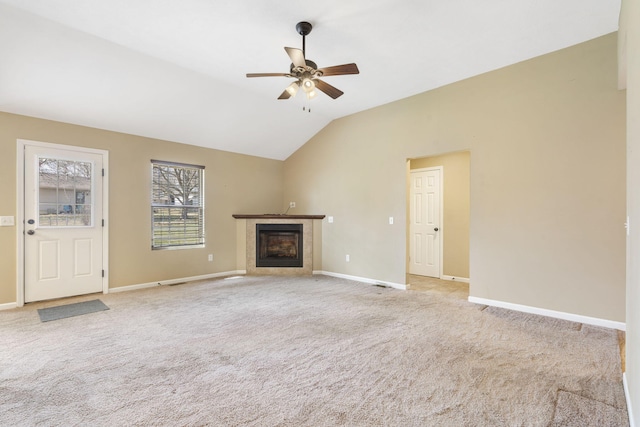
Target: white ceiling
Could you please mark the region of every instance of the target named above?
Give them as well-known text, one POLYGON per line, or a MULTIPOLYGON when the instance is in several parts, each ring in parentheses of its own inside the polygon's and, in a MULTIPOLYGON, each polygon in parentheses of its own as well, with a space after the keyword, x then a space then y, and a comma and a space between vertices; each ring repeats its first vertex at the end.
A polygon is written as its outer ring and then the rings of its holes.
POLYGON ((0 111, 4 111, 275 159, 285 159, 332 120, 617 31, 620 0, 331 0, 315 1, 239 0, 0 0, 0 111), (285 101, 276 99, 290 81, 283 77, 246 79, 246 72, 287 72, 290 61, 282 47, 301 47, 301 37, 295 30, 295 24, 305 19, 315 26, 306 41, 307 56, 321 67, 356 62, 360 70, 359 75, 325 77, 325 81, 346 92, 335 101, 323 94, 311 101, 312 113, 302 112, 302 94, 285 101))

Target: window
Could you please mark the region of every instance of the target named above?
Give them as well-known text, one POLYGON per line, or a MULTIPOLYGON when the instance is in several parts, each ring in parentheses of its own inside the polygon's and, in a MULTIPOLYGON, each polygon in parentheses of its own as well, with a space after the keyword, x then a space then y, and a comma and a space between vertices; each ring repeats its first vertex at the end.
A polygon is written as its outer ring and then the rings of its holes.
POLYGON ((152 249, 204 247, 204 166, 198 166, 152 160, 152 249))
POLYGON ((93 205, 91 199, 91 194, 93 174, 93 164, 89 162, 76 161, 43 157, 39 157, 38 188, 38 202, 39 210, 38 227, 93 227, 93 205))

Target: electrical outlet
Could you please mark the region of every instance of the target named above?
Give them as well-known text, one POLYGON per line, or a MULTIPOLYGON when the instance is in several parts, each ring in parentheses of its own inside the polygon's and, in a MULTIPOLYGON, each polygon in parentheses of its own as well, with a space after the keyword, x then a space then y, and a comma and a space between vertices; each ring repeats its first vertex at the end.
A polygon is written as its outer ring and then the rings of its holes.
POLYGON ((349 262, 350 260, 350 256, 348 253, 346 256, 346 262, 349 262))
POLYGON ((208 257, 208 261, 211 262, 213 261, 213 254, 209 254, 208 257))
POLYGON ((296 207, 296 203, 295 201, 291 201, 289 204, 289 208, 294 208, 296 207))

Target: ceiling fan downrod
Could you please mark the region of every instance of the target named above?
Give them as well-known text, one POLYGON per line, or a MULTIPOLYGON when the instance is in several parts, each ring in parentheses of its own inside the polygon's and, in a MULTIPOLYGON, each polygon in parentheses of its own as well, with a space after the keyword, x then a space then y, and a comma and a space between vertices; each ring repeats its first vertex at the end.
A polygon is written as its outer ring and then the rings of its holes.
POLYGON ((302 51, 305 58, 306 58, 306 35, 307 35, 311 32, 312 28, 313 28, 311 23, 304 21, 302 21, 296 24, 296 30, 302 37, 302 51))

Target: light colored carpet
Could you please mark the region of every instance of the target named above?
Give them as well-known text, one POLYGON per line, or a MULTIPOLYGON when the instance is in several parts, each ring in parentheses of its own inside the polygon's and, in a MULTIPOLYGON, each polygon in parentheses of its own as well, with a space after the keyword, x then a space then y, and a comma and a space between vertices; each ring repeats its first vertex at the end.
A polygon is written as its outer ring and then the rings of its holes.
POLYGON ((0 410, 2 425, 72 425, 359 426, 595 426, 604 417, 611 426, 627 426, 616 331, 484 307, 432 292, 401 291, 321 276, 307 277, 254 277, 203 282, 100 296, 112 309, 94 314, 41 324, 35 311, 48 303, 0 312, 0 410))
POLYGON ((588 425, 602 427, 613 427, 628 424, 627 414, 625 410, 621 409, 571 393, 564 391, 560 391, 558 395, 558 401, 555 415, 552 427, 571 426, 576 426, 577 421, 581 423, 580 425, 588 425))

